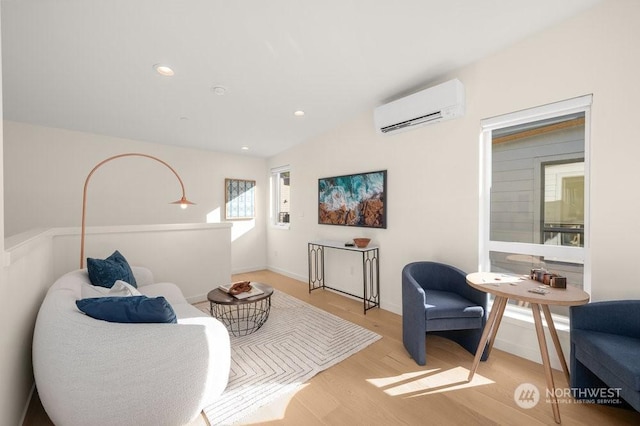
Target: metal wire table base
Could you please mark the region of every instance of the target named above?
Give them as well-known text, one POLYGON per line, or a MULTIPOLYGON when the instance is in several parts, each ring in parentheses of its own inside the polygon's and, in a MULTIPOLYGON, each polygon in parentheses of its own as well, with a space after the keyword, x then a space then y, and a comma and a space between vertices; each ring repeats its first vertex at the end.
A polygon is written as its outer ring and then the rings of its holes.
POLYGON ((224 305, 210 302, 210 307, 211 315, 221 321, 232 335, 237 337, 250 334, 262 327, 267 320, 269 316, 271 304, 271 296, 266 298, 252 302, 234 305, 224 305))

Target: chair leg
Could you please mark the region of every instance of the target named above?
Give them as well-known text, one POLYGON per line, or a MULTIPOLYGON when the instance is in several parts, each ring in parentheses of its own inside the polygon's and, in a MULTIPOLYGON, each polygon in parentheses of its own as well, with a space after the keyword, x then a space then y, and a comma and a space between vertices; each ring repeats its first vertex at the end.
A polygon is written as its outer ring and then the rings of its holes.
MULTIPOLYGON (((424 325, 420 326, 419 321, 413 323, 409 320, 407 322, 403 316, 403 344, 405 348, 418 365, 426 365, 426 330, 424 325)), ((425 324, 423 320, 421 324, 425 324)))
POLYGON ((603 388, 608 387, 604 382, 587 367, 578 360, 575 356, 575 344, 571 341, 571 348, 570 365, 571 369, 570 382, 570 386, 575 399, 588 399, 590 398, 589 394, 580 391, 591 389, 603 388))
POLYGON ((406 349, 411 357, 417 364, 422 366, 426 364, 426 332, 422 339, 415 337, 408 341, 406 340, 403 342, 406 349), (419 342, 422 341, 422 343, 419 342))

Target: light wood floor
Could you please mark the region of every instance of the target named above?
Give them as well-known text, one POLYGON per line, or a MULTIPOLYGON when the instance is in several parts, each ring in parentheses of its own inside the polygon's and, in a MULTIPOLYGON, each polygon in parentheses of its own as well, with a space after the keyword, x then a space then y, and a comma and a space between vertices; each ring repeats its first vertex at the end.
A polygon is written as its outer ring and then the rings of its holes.
MULTIPOLYGON (((466 378, 473 359, 472 355, 451 341, 434 336, 427 336, 427 366, 419 366, 408 356, 402 344, 401 316, 379 309, 369 310, 366 316, 362 313, 362 303, 329 291, 318 290, 309 295, 307 284, 269 271, 260 271, 233 276, 236 281, 242 279, 263 282, 302 300, 378 333, 382 339, 344 361, 314 377, 298 391, 262 408, 244 420, 243 424, 318 425, 497 425, 555 425, 550 405, 542 399, 534 408, 525 410, 518 407, 514 401, 513 395, 517 386, 523 383, 532 383, 543 392, 546 386, 542 366, 496 349, 492 351, 489 361, 481 363, 472 383, 467 383, 466 378)), ((640 425, 640 413, 630 410, 578 403, 569 398, 560 404, 563 425, 640 425)), ((35 394, 24 425, 52 425, 35 394)), ((561 371, 554 371, 554 378, 557 388, 568 387, 561 371)), ((206 424, 206 420, 202 417, 190 426, 206 424)))

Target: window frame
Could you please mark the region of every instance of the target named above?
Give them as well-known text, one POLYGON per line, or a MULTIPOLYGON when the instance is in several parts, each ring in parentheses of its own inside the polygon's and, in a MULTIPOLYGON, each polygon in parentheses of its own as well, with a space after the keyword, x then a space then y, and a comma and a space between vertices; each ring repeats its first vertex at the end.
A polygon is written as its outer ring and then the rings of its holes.
POLYGON ((481 120, 480 146, 479 189, 479 244, 478 271, 491 271, 490 252, 503 252, 546 257, 583 264, 583 290, 591 294, 590 245, 590 131, 592 94, 481 120), (492 163, 492 132, 497 129, 519 125, 571 114, 573 113, 584 113, 585 123, 584 148, 585 187, 584 214, 584 247, 557 246, 529 243, 494 241, 490 240, 492 163))
POLYGON ((270 223, 273 228, 280 229, 290 229, 291 214, 289 214, 289 222, 279 222, 279 209, 281 197, 280 187, 279 186, 280 176, 285 173, 289 173, 289 179, 291 179, 291 168, 288 164, 283 166, 277 167, 271 169, 270 180, 270 192, 271 196, 270 203, 271 206, 270 211, 270 223))

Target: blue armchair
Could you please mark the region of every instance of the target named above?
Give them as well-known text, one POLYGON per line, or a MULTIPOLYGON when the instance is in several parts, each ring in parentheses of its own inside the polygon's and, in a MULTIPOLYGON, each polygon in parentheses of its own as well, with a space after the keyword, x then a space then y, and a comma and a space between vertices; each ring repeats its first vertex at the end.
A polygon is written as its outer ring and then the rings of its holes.
POLYGON ((636 410, 640 412, 640 300, 622 300, 616 301, 597 302, 570 308, 570 352, 571 388, 576 399, 614 400, 619 396, 636 410), (594 396, 594 393, 603 388, 620 389, 620 391, 612 391, 604 397, 600 394, 594 396))
MULTIPOLYGON (((418 365, 426 365, 426 333, 434 333, 455 341, 472 354, 476 352, 487 317, 487 294, 470 287, 466 281, 466 274, 460 270, 451 266, 434 262, 415 262, 404 266, 402 273, 402 294, 403 344, 418 365)), ((481 359, 485 361, 488 355, 486 349, 481 359)))

